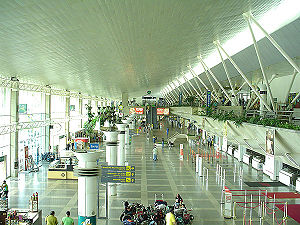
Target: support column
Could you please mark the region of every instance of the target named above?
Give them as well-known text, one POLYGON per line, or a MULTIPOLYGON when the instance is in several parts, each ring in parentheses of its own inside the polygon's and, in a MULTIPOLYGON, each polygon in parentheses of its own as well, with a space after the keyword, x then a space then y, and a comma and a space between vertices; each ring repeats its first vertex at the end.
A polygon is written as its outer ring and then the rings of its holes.
POLYGON ((95 168, 98 168, 97 161, 100 157, 100 152, 89 152, 85 153, 75 153, 78 160, 79 160, 78 167, 78 224, 87 224, 96 225, 97 199, 97 176, 99 176, 99 170, 95 170, 95 168))
POLYGON ((238 151, 237 149, 238 153, 238 157, 237 158, 239 162, 242 162, 243 160, 243 156, 246 152, 246 148, 244 146, 240 145, 238 145, 238 151))
POLYGON ((124 115, 129 115, 128 99, 128 94, 129 93, 126 92, 122 93, 122 102, 124 115))
POLYGON ((66 142, 66 146, 67 144, 67 143, 70 138, 70 95, 67 95, 66 98, 65 116, 66 121, 65 124, 66 142))
POLYGON ((124 166, 125 164, 125 130, 126 124, 122 123, 123 124, 116 124, 116 125, 118 128, 119 133, 118 136, 119 145, 118 147, 117 164, 119 166, 124 166))
MULTIPOLYGON (((104 133, 106 137, 106 161, 108 164, 109 165, 117 165, 117 160, 118 142, 117 144, 118 138, 118 132, 116 131, 104 131, 104 133)), ((117 195, 116 184, 110 183, 109 184, 109 195, 111 196, 115 196, 117 195)))
MULTIPOLYGON (((260 90, 259 89, 259 93, 262 99, 266 102, 267 102, 267 88, 265 84, 259 84, 258 86, 260 90)), ((263 105, 261 101, 260 104, 260 116, 263 116, 265 113, 266 107, 265 109, 264 103, 263 105)))
MULTIPOLYGON (((45 120, 47 120, 51 121, 51 95, 50 93, 46 93, 45 96, 45 120)), ((50 151, 50 147, 49 149, 50 143, 50 127, 51 123, 49 126, 45 126, 45 152, 46 152, 50 151)))
POLYGON ((127 120, 122 120, 123 123, 126 124, 125 129, 125 145, 129 145, 129 119, 125 119, 127 120))
POLYGON ((82 116, 83 110, 83 103, 81 94, 80 93, 79 100, 79 113, 81 117, 80 120, 80 128, 83 128, 83 120, 82 118, 83 114, 82 116))
MULTIPOLYGON (((10 135, 10 176, 13 177, 18 177, 18 130, 15 131, 17 132, 11 132, 10 135)), ((19 115, 18 111, 19 105, 19 81, 15 79, 14 86, 11 90, 10 97, 10 123, 13 124, 17 124, 19 121, 19 115)))

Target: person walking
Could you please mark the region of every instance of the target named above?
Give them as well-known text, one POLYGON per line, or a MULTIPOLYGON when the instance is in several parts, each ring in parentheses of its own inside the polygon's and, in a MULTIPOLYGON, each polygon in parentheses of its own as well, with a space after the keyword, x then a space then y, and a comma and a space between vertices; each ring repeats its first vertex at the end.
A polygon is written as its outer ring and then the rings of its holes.
POLYGON ((66 216, 62 218, 62 225, 74 225, 74 221, 70 216, 70 211, 67 211, 66 214, 66 216))
POLYGON ((74 139, 72 138, 71 143, 71 147, 73 151, 74 149, 74 139))
POLYGON ((2 188, 4 195, 5 198, 8 198, 8 186, 6 182, 6 180, 4 180, 2 186, 2 188))
POLYGON ((176 220, 174 214, 174 209, 173 207, 169 207, 168 213, 166 214, 165 219, 166 225, 177 225, 176 220))
POLYGON ((167 135, 167 139, 168 139, 169 133, 169 129, 168 127, 166 131, 167 135))
POLYGON ((156 145, 154 145, 153 152, 153 160, 156 161, 157 161, 157 150, 156 145))
POLYGON ((45 220, 46 221, 46 225, 57 225, 58 223, 56 216, 55 218, 55 213, 56 212, 52 211, 51 210, 50 215, 47 216, 45 220))

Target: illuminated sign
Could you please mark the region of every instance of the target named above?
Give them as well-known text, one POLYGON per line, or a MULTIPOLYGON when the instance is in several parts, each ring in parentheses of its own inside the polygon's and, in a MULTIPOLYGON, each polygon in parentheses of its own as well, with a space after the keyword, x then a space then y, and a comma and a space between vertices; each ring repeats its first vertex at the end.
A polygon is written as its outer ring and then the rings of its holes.
POLYGON ((144 114, 144 108, 130 108, 130 114, 137 114, 141 115, 144 114))
POLYGON ((157 108, 157 115, 169 115, 169 108, 157 108))

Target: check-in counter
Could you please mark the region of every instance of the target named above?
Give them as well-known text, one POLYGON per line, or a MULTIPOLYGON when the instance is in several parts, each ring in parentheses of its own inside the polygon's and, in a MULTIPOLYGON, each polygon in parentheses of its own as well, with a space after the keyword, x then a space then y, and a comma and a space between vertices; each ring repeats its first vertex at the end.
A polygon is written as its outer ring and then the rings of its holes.
POLYGON ((263 169, 263 164, 261 159, 253 157, 252 162, 252 167, 260 171, 264 170, 263 169))
POLYGON ((79 179, 74 175, 73 166, 74 165, 59 164, 54 165, 56 166, 50 167, 49 166, 48 173, 48 179, 55 179, 70 180, 79 179))
POLYGON ((296 191, 300 192, 300 177, 298 177, 296 181, 296 191))
POLYGON ((252 164, 251 163, 251 160, 252 156, 246 153, 243 155, 243 162, 248 165, 252 164))
POLYGON ((290 186, 292 184, 292 180, 293 174, 283 169, 281 171, 280 169, 279 176, 279 182, 280 182, 288 186, 290 186))

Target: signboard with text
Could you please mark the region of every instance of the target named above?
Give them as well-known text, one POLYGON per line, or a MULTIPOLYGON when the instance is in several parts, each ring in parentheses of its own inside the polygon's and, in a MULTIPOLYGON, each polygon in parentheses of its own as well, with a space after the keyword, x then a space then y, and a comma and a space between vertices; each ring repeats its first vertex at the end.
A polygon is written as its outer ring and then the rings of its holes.
POLYGON ((141 115, 144 114, 144 108, 140 107, 135 107, 137 108, 130 108, 130 112, 128 113, 133 114, 137 114, 141 115))
POLYGON ((135 183, 135 166, 117 166, 111 165, 113 166, 108 166, 104 165, 106 166, 101 166, 101 182, 104 183, 135 183))
POLYGON ((157 108, 157 115, 169 115, 169 108, 157 108))

